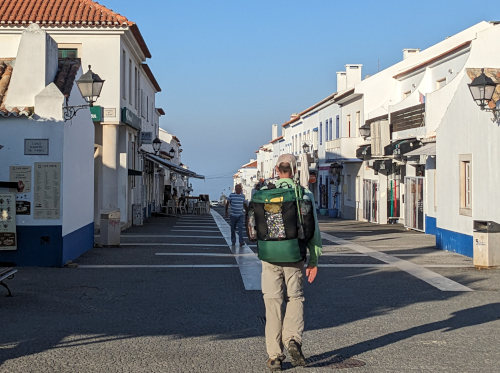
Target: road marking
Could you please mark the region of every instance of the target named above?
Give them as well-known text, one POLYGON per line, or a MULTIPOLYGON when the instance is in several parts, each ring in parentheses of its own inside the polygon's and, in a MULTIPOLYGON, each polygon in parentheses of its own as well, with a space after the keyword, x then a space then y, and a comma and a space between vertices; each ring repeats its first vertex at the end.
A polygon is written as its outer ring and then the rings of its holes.
POLYGON ((236 264, 215 264, 195 265, 191 265, 186 265, 79 265, 78 268, 88 269, 115 268, 121 269, 138 268, 236 268, 239 266, 236 264))
POLYGON ((321 233, 322 238, 344 246, 350 249, 370 256, 388 264, 391 264, 399 269, 412 275, 443 291, 473 291, 473 290, 452 280, 447 278, 421 266, 405 260, 372 249, 340 238, 326 233, 321 233))
POLYGON ((197 243, 167 243, 163 242, 161 243, 144 243, 140 242, 142 243, 121 243, 120 246, 185 246, 202 247, 206 246, 213 247, 227 247, 227 244, 207 244, 201 243, 203 244, 197 243))
POLYGON ((178 224, 174 225, 174 227, 179 228, 209 228, 213 227, 217 228, 216 224, 214 223, 212 224, 206 224, 188 225, 182 225, 178 224))
MULTIPOLYGON (((371 268, 369 267, 378 268, 394 268, 401 269, 393 264, 333 264, 335 263, 330 264, 326 264, 318 264, 318 267, 334 267, 357 268, 371 268)), ((464 265, 450 265, 442 264, 444 265, 435 264, 430 265, 421 265, 421 267, 428 268, 473 268, 472 266, 464 265)))
POLYGON ((162 256, 203 256, 224 257, 230 257, 247 256, 254 255, 256 254, 244 253, 240 254, 212 253, 155 253, 155 255, 162 256))
POLYGON ((198 232, 213 233, 217 233, 220 231, 216 228, 214 229, 208 230, 207 228, 206 230, 200 229, 173 229, 170 231, 175 232, 198 232))
MULTIPOLYGON (((261 290, 261 275, 262 265, 256 254, 245 244, 243 247, 230 248, 233 254, 251 254, 253 255, 236 256, 236 260, 238 264, 245 289, 248 290, 261 290)), ((220 214, 211 209, 211 213, 229 247, 231 244, 231 231, 229 225, 220 214)))
POLYGON ((218 236, 209 236, 179 235, 150 235, 130 234, 124 234, 126 235, 121 235, 121 238, 127 237, 132 238, 149 238, 147 237, 154 238, 213 238, 222 239, 223 237, 216 235, 218 236))

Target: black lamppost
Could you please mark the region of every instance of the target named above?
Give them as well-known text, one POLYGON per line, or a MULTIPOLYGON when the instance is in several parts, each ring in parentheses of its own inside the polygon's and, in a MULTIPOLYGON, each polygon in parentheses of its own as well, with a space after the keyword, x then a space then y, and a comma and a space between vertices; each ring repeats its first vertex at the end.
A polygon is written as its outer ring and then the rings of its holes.
POLYGON ((161 140, 157 137, 153 140, 152 144, 155 155, 158 155, 159 152, 161 147, 161 140))
POLYGON ((491 100, 497 85, 491 78, 487 77, 484 73, 484 68, 481 73, 478 77, 474 78, 472 82, 468 85, 471 93, 474 100, 483 111, 486 107, 491 100))
POLYGON ((97 74, 93 73, 91 69, 91 65, 89 65, 89 70, 85 73, 76 81, 78 89, 83 97, 87 103, 86 105, 68 106, 63 106, 63 112, 64 120, 67 121, 71 119, 75 116, 77 111, 81 109, 86 108, 92 107, 94 102, 97 100, 100 95, 104 81, 97 74))
POLYGON ((370 125, 369 125, 366 124, 360 127, 359 128, 359 132, 362 137, 366 139, 366 138, 370 136, 371 132, 370 125))

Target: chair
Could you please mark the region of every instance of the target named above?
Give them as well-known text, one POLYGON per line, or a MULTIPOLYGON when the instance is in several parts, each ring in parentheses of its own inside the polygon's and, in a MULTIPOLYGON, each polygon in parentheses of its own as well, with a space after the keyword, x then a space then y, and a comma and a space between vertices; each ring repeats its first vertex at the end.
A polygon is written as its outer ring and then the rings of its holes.
POLYGON ((169 214, 176 214, 176 210, 175 201, 173 200, 168 200, 167 202, 166 209, 166 213, 169 214))

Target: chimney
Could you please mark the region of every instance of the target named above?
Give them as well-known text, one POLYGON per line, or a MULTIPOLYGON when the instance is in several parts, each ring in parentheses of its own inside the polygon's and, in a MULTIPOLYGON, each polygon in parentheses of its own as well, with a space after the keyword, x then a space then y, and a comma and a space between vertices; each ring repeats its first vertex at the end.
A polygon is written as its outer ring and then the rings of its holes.
POLYGON ((346 90, 347 87, 346 72, 342 71, 344 72, 337 72, 337 92, 341 92, 345 90, 346 90))
POLYGON ((276 124, 272 124, 272 135, 271 140, 273 140, 277 138, 278 136, 278 125, 276 124))
POLYGON ((345 64, 346 70, 346 89, 348 89, 352 88, 361 81, 362 73, 362 64, 347 64, 346 66, 345 64))
POLYGON ((403 49, 403 60, 411 56, 419 53, 420 51, 420 49, 410 48, 406 48, 408 49, 403 49))
POLYGON ((43 30, 35 23, 33 23, 23 31, 18 49, 14 68, 5 105, 11 107, 35 106, 35 96, 54 80, 58 67, 58 52, 57 43, 43 30))

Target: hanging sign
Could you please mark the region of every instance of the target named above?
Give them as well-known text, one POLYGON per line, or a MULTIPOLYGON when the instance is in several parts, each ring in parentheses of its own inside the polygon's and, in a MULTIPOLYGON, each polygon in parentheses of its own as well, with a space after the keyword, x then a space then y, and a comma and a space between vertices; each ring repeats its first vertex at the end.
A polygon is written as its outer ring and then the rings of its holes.
POLYGON ((11 193, 0 193, 0 250, 17 250, 16 224, 16 207, 15 194, 11 193))

